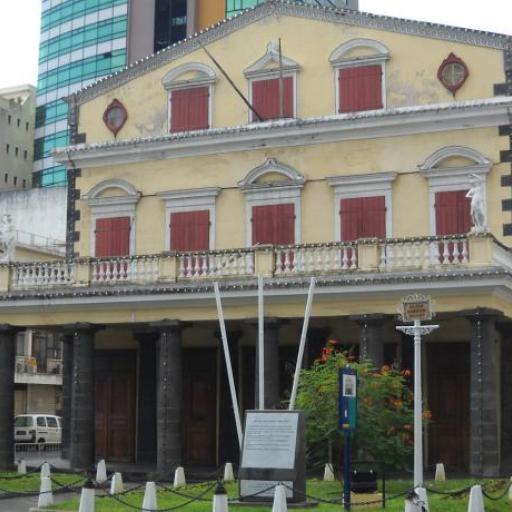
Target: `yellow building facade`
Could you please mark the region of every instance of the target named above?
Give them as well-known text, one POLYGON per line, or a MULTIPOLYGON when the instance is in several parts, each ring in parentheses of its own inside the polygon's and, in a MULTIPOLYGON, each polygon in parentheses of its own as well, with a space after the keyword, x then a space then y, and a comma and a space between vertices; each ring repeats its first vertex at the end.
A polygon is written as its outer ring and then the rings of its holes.
POLYGON ((70 96, 73 146, 56 152, 56 158, 69 169, 68 260, 64 263, 1 267, 2 313, 6 325, 50 328, 68 333, 64 358, 64 407, 68 409, 65 449, 73 467, 85 467, 98 457, 155 464, 161 473, 177 463, 214 466, 237 457, 235 430, 219 338, 213 283, 220 283, 241 411, 255 406, 256 276, 265 278, 265 399, 267 408, 279 407, 289 389, 311 276, 317 278, 306 361, 309 365, 329 338, 376 364, 412 365, 412 342, 396 332, 398 306, 403 296, 421 292, 433 297, 440 327, 425 343, 425 403, 434 416, 425 434, 428 466, 440 461, 451 467, 491 476, 508 470, 512 463, 512 403, 508 395, 512 375, 510 215, 510 120, 509 38, 499 35, 343 10, 270 2, 207 30, 70 96))

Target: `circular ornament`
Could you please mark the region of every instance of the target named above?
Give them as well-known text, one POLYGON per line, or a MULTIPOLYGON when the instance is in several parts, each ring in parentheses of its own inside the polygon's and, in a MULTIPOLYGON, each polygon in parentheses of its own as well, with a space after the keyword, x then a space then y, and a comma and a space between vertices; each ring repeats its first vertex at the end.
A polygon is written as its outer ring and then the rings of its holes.
POLYGON ((466 64, 452 52, 442 63, 438 70, 438 78, 446 89, 447 88, 455 97, 457 90, 461 88, 469 76, 469 70, 466 64))
POLYGON ((119 100, 115 99, 109 104, 103 115, 103 120, 108 129, 113 133, 116 138, 118 132, 122 129, 128 117, 127 111, 123 104, 119 100))

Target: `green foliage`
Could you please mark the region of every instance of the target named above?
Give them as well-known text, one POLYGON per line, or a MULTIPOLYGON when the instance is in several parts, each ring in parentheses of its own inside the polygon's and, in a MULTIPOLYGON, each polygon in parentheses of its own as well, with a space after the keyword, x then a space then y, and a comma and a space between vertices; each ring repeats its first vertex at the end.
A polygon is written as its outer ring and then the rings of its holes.
POLYGON ((330 441, 337 452, 342 450, 343 434, 338 425, 338 374, 340 369, 348 365, 357 370, 358 380, 357 426, 354 437, 354 455, 361 460, 374 460, 391 468, 399 469, 404 467, 408 456, 412 451, 413 433, 413 417, 412 394, 407 386, 406 377, 410 376, 410 370, 399 371, 386 366, 376 371, 369 362, 356 363, 345 353, 337 351, 332 341, 322 350, 322 357, 314 363, 311 369, 303 370, 301 374, 296 407, 305 411, 306 417, 306 438, 310 447, 319 444, 326 445, 330 441))

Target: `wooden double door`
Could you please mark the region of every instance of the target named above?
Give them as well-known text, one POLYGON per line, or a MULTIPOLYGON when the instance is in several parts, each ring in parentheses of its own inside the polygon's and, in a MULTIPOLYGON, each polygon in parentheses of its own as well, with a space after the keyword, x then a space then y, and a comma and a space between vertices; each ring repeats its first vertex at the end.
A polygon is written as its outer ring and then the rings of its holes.
POLYGON ((469 405, 470 385, 470 358, 469 343, 432 343, 427 345, 428 357, 428 407, 432 414, 432 420, 428 427, 428 444, 429 466, 441 462, 447 467, 463 471, 468 469, 469 459, 470 409, 469 405))
POLYGON ((135 439, 135 394, 136 360, 135 350, 117 350, 115 351, 97 351, 95 355, 95 371, 96 375, 95 388, 95 418, 96 456, 107 460, 129 462, 134 461, 135 439))

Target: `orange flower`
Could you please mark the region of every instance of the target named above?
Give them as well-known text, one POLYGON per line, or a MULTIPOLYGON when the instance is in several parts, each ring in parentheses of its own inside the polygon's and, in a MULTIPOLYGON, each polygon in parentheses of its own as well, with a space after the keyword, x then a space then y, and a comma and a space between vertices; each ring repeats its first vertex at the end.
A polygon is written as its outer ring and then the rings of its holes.
POLYGON ((390 369, 391 368, 387 365, 383 365, 381 369, 381 373, 385 375, 389 373, 390 369))
POLYGON ((404 377, 410 377, 412 374, 411 370, 407 369, 405 369, 401 372, 404 377))
POLYGON ((404 428, 404 430, 408 431, 412 431, 413 427, 411 424, 405 424, 403 428, 404 428))
POLYGON ((422 414, 423 420, 429 421, 432 420, 432 415, 431 411, 427 410, 424 410, 422 414))

